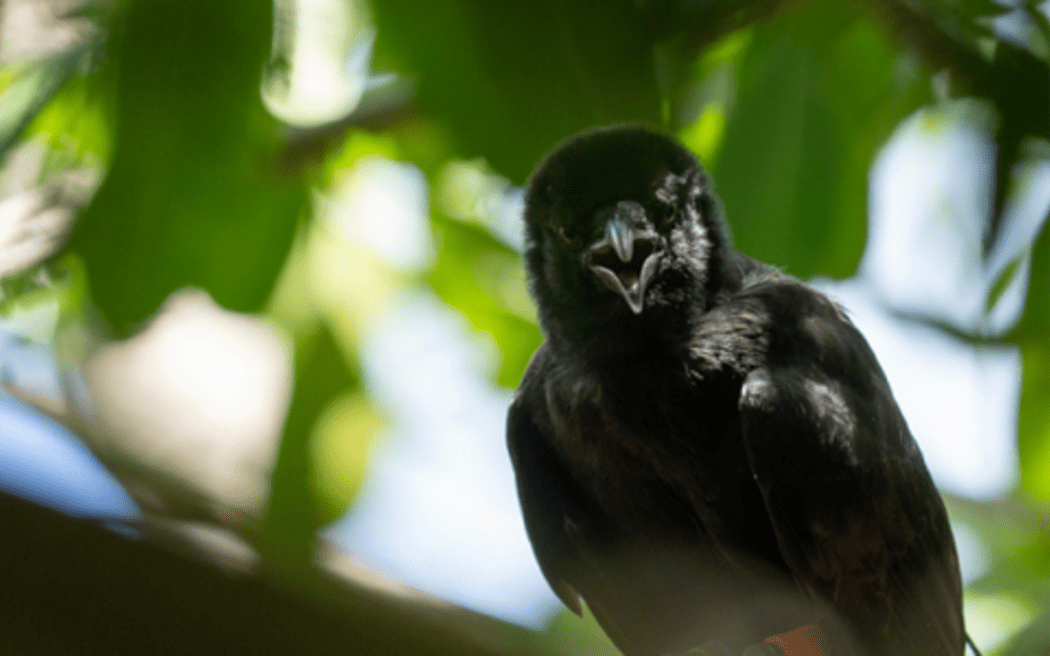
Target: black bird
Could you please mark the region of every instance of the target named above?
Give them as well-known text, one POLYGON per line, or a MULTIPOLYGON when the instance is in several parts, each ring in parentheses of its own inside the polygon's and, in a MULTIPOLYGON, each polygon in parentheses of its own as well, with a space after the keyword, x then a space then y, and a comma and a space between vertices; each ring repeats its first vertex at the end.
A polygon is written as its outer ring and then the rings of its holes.
POLYGON ((507 436, 528 533, 542 571, 562 602, 579 614, 583 599, 614 643, 627 655, 674 653, 702 647, 699 653, 765 653, 755 647, 767 637, 815 622, 821 628, 832 656, 960 656, 965 649, 960 574, 946 511, 874 354, 839 306, 810 287, 732 249, 710 181, 693 155, 671 137, 641 127, 617 126, 584 133, 558 146, 533 174, 526 193, 526 263, 546 340, 532 358, 509 412, 507 436))

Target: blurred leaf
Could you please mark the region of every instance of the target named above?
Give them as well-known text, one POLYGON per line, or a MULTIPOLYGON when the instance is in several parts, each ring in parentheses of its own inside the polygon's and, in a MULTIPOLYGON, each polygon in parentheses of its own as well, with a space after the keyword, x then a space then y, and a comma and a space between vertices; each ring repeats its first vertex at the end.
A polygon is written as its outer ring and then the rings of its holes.
POLYGON ((975 40, 979 38, 992 36, 991 20, 1009 11, 1009 5, 991 0, 914 0, 901 3, 912 5, 937 22, 943 31, 954 37, 975 40))
POLYGON ((9 279, 16 275, 35 284, 39 272, 36 268, 61 248, 73 222, 76 211, 87 203, 97 185, 99 174, 98 167, 85 167, 79 170, 70 170, 52 161, 62 157, 53 157, 46 144, 36 139, 8 152, 0 178, 0 283, 0 301, 10 298, 16 288, 27 290, 26 285, 9 279))
POLYGON ((406 159, 412 162, 424 172, 429 179, 435 179, 448 160, 452 158, 454 150, 447 132, 439 122, 435 120, 418 119, 398 125, 394 132, 401 150, 406 159))
POLYGON ((1022 154, 1022 144, 1030 135, 1050 139, 1050 66, 1029 52, 1006 41, 998 42, 993 62, 975 86, 974 93, 993 102, 999 114, 999 128, 996 135, 998 149, 996 164, 994 211, 985 242, 987 251, 996 240, 1009 195, 1012 173, 1022 154))
POLYGON ((1045 509, 1022 494, 1013 494, 1004 498, 983 502, 978 502, 959 497, 947 496, 945 500, 952 520, 962 521, 979 535, 989 552, 989 570, 970 586, 974 591, 986 595, 1017 594, 1038 608, 1050 593, 1050 516, 1045 509))
POLYGON ((312 440, 316 424, 335 399, 360 387, 360 381, 355 368, 348 364, 335 338, 326 325, 322 324, 312 334, 300 340, 296 350, 296 375, 294 392, 272 477, 271 495, 264 528, 264 538, 268 555, 288 564, 305 563, 312 556, 315 531, 332 518, 331 500, 314 495, 317 472, 312 440))
POLYGON ((1018 275, 1020 275, 1027 258, 1027 253, 1021 253, 1003 267, 1003 269, 995 278, 989 290, 985 305, 985 312, 991 312, 1001 300, 1004 293, 1011 287, 1018 275))
POLYGON ((28 270, 19 275, 0 280, 0 319, 10 318, 20 312, 44 303, 58 302, 62 318, 78 317, 87 297, 81 263, 76 256, 69 254, 28 270))
POLYGON ((1030 623, 1027 628, 1014 637, 1001 652, 1001 656, 1050 656, 1050 612, 1044 612, 1042 616, 1038 617, 1030 623))
POLYGON ((841 176, 834 196, 833 217, 836 228, 827 238, 828 274, 853 273, 866 242, 866 218, 868 213, 870 169, 877 156, 901 121, 931 100, 930 73, 913 60, 899 52, 886 35, 870 22, 853 14, 834 34, 821 54, 822 76, 821 87, 825 94, 832 118, 841 138, 841 176))
POLYGON ((6 81, 0 94, 0 153, 5 152, 15 144, 40 111, 49 103, 67 80, 83 62, 90 45, 80 45, 55 57, 36 64, 26 65, 8 73, 10 79, 6 81))
POLYGON ((1045 501, 1050 501, 1050 402, 1050 349, 1045 342, 1026 341, 1021 343, 1022 365, 1023 374, 1019 409, 1018 444, 1022 484, 1028 492, 1045 501))
POLYGON ((694 122, 678 134, 680 140, 697 155, 702 163, 715 162, 725 131, 726 118, 723 110, 713 105, 706 108, 694 122))
POLYGON ((48 135, 52 148, 74 149, 80 157, 91 156, 99 163, 108 163, 111 157, 112 139, 107 106, 108 100, 98 75, 70 79, 54 97, 35 117, 25 131, 27 135, 39 134, 48 135))
POLYGON ((925 100, 920 77, 902 69, 897 52, 880 32, 845 5, 817 2, 756 30, 751 45, 739 64, 739 97, 728 117, 725 135, 714 166, 716 185, 734 229, 736 248, 752 256, 785 268, 788 273, 804 278, 819 274, 840 277, 853 274, 863 251, 866 234, 868 168, 895 125, 925 100))
POLYGON ((1018 415, 1018 454, 1020 459, 1022 484, 1028 492, 1045 501, 1050 501, 1050 388, 1050 277, 1050 230, 1044 225, 1033 247, 1027 300, 1019 323, 1010 335, 1010 339, 1018 344, 1021 350, 1023 375, 1018 415))
POLYGON ((740 62, 748 50, 754 36, 754 30, 750 28, 733 32, 718 42, 710 45, 701 56, 690 62, 688 54, 675 51, 675 44, 661 44, 660 61, 673 70, 688 72, 668 88, 671 126, 677 126, 679 139, 697 155, 705 166, 713 167, 717 161, 726 128, 726 117, 734 110, 739 85, 737 75, 740 62))
POLYGON ((653 53, 634 1, 614 0, 603 3, 600 12, 590 0, 539 0, 529 3, 507 3, 482 0, 374 0, 374 12, 378 28, 377 55, 387 57, 401 72, 416 76, 420 106, 446 125, 461 157, 485 156, 495 169, 520 184, 546 150, 562 138, 594 124, 628 121, 659 123, 660 105, 652 62, 653 53))
POLYGON ((989 595, 968 590, 964 591, 963 602, 967 634, 991 656, 999 656, 998 648, 1013 635, 1023 629, 1039 612, 1028 600, 1019 597, 1015 594, 1003 594, 989 595))
POLYGON ((311 459, 309 469, 313 497, 320 510, 319 519, 323 525, 343 515, 355 497, 364 478, 373 440, 383 426, 383 417, 357 386, 350 386, 353 392, 344 395, 329 404, 315 423, 310 445, 311 459))
POLYGON ((479 226, 443 218, 436 218, 434 225, 439 246, 438 263, 426 279, 444 301, 464 314, 476 329, 491 335, 500 349, 502 359, 497 379, 498 384, 508 387, 516 387, 533 353, 543 340, 537 324, 513 313, 499 297, 497 290, 502 281, 495 279, 486 280, 484 276, 499 276, 514 271, 523 276, 524 270, 491 265, 493 258, 518 261, 518 254, 495 239, 479 226))
POLYGON ((172 291, 188 284, 206 288, 218 303, 235 311, 259 310, 268 296, 287 253, 307 195, 300 181, 274 179, 270 165, 276 149, 275 122, 263 112, 258 83, 270 43, 271 3, 260 0, 248 3, 215 3, 204 0, 131 1, 114 34, 117 103, 115 145, 111 171, 95 199, 76 226, 71 242, 85 261, 94 298, 118 335, 124 335, 149 316, 172 291))
POLYGON ((397 141, 392 136, 385 134, 372 134, 359 130, 350 131, 343 141, 341 147, 326 160, 323 177, 325 187, 331 187, 341 176, 345 175, 363 158, 371 155, 385 157, 391 159, 398 159, 399 153, 397 141))
POLYGON ((841 179, 842 146, 819 85, 819 62, 813 50, 784 34, 763 34, 756 37, 755 44, 744 63, 740 99, 729 118, 715 174, 716 189, 723 200, 730 223, 735 227, 735 247, 750 256, 784 267, 789 274, 805 278, 819 272, 842 276, 851 273, 860 253, 831 253, 826 246, 839 226, 832 222, 833 195, 841 179))

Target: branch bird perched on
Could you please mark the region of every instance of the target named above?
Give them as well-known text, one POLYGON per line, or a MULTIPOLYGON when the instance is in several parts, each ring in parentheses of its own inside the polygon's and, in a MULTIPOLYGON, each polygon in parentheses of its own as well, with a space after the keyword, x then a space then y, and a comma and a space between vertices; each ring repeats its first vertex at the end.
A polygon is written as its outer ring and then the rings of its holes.
POLYGON ((965 648, 959 567, 946 511, 873 352, 839 307, 822 294, 771 267, 732 250, 708 179, 692 154, 670 137, 641 127, 621 126, 587 132, 558 146, 532 175, 526 198, 527 266, 546 341, 532 358, 508 415, 508 439, 528 533, 542 571, 562 602, 579 614, 582 599, 617 646, 628 655, 677 653, 770 653, 757 646, 767 637, 810 624, 819 625, 831 656, 960 656, 965 648))

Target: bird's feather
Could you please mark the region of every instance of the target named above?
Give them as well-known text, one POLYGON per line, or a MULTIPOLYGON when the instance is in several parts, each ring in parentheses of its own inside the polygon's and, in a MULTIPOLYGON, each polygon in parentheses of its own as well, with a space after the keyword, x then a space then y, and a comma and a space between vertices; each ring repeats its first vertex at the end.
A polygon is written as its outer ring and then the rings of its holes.
POLYGON ((792 282, 757 286, 744 293, 765 299, 766 316, 779 327, 771 334, 790 337, 790 349, 773 341, 765 364, 746 375, 740 394, 740 422, 749 462, 775 532, 779 550, 799 584, 825 608, 822 624, 831 642, 847 653, 898 654, 962 654, 965 639, 961 613, 961 587, 952 536, 942 505, 879 366, 866 341, 836 306, 812 290, 792 282))

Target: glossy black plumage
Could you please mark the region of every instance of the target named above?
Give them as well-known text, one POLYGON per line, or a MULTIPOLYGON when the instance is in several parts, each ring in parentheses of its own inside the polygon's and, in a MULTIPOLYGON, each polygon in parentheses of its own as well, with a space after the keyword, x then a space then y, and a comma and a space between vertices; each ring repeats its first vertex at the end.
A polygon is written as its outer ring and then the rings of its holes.
POLYGON ((559 146, 534 173, 526 195, 527 265, 547 340, 533 357, 508 415, 508 440, 527 529, 542 570, 558 596, 578 613, 582 597, 615 643, 628 655, 680 652, 717 639, 735 654, 768 636, 818 621, 834 655, 958 656, 964 651, 960 574, 946 512, 873 353, 841 309, 822 294, 730 248, 711 186, 694 157, 670 137, 637 127, 614 127, 586 133, 559 146))

